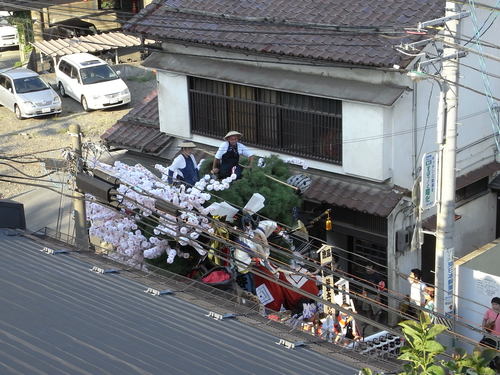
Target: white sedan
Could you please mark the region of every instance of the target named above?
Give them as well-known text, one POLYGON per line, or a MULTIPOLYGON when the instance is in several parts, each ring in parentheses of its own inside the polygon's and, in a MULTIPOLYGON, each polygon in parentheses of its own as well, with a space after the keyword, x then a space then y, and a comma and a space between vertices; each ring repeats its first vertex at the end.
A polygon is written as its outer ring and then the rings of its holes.
POLYGON ((0 72, 0 104, 13 111, 18 119, 55 114, 61 113, 61 100, 59 96, 48 84, 43 81, 37 73, 31 70, 23 68, 17 68, 13 69, 8 69, 0 72))

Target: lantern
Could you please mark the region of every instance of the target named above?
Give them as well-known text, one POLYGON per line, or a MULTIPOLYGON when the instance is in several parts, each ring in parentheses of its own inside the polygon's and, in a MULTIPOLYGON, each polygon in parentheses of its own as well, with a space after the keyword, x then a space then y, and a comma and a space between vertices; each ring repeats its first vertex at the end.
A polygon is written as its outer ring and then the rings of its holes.
POLYGON ((329 211, 328 210, 327 217, 327 218, 325 222, 325 230, 330 231, 332 230, 332 220, 331 220, 329 211))

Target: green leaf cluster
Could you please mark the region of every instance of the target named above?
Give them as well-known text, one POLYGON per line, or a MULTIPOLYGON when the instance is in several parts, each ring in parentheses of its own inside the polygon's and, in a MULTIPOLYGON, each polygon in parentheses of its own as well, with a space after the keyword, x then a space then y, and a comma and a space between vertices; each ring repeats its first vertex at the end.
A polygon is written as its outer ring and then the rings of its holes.
MULTIPOLYGON (((245 205, 254 193, 259 193, 265 197, 265 207, 258 213, 264 216, 281 223, 292 225, 292 208, 301 205, 301 198, 296 194, 294 189, 288 186, 282 184, 268 177, 269 176, 284 182, 291 176, 290 167, 275 154, 270 157, 264 159, 265 165, 262 167, 245 168, 242 174, 242 178, 232 183, 229 189, 215 193, 220 199, 241 207, 245 205)), ((201 175, 209 173, 213 159, 204 162, 201 168, 201 175)), ((247 160, 241 160, 242 165, 247 164, 247 160)))
MULTIPOLYGON (((403 366, 404 371, 399 375, 434 375, 457 374, 484 375, 494 375, 495 371, 488 367, 489 362, 493 359, 496 354, 494 350, 474 351, 473 354, 467 354, 459 348, 450 360, 446 361, 437 357, 445 352, 445 348, 440 343, 436 341, 437 336, 447 330, 446 326, 438 324, 432 324, 427 314, 421 314, 419 321, 409 320, 399 323, 403 330, 403 333, 406 339, 406 345, 401 349, 401 354, 398 358, 406 362, 403 366)), ((374 373, 370 369, 364 368, 361 373, 365 375, 371 375, 374 373)))

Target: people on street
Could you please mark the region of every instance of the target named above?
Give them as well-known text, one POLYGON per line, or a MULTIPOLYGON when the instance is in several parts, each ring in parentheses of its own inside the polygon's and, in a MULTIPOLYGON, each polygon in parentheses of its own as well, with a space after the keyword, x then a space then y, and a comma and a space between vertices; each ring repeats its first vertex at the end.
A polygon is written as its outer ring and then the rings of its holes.
MULTIPOLYGON (((482 327, 485 333, 479 344, 480 344, 479 350, 490 349, 500 350, 500 297, 494 297, 491 301, 491 308, 487 309, 483 317, 482 323, 482 327)), ((496 371, 497 374, 500 373, 500 355, 496 355, 489 363, 490 368, 496 371)))
POLYGON ((491 308, 487 309, 483 317, 482 327, 487 333, 481 341, 482 344, 498 349, 500 344, 500 297, 494 297, 491 301, 491 308))
MULTIPOLYGON (((361 335, 360 334, 356 323, 353 316, 346 312, 340 311, 337 316, 337 320, 339 328, 339 333, 336 338, 334 342, 345 345, 349 344, 353 340, 357 341, 361 339, 361 335)), ((347 304, 343 304, 342 307, 347 310, 354 310, 351 306, 347 304)))
POLYGON ((435 312, 435 289, 433 286, 427 285, 424 289, 424 297, 425 301, 423 307, 428 311, 425 311, 425 315, 426 313, 434 324, 435 320, 435 315, 432 313, 435 312))
POLYGON ((241 178, 242 168, 239 164, 240 155, 247 156, 250 160, 250 166, 252 165, 253 157, 252 151, 243 144, 239 142, 242 136, 242 134, 236 131, 230 131, 225 135, 224 140, 225 140, 220 146, 215 156, 211 172, 212 174, 216 174, 220 179, 226 178, 230 176, 234 173, 236 174, 237 178, 241 178))
POLYGON ((419 309, 415 307, 422 307, 425 303, 424 293, 425 285, 421 280, 422 273, 420 269, 415 268, 411 270, 409 275, 408 280, 410 284, 410 297, 411 307, 409 312, 413 317, 418 318, 418 313, 419 309))
POLYGON ((374 268, 372 264, 367 264, 365 267, 365 273, 361 276, 363 280, 367 285, 367 288, 364 287, 361 294, 367 298, 362 304, 362 311, 371 319, 379 320, 382 312, 381 305, 381 297, 380 293, 385 287, 385 282, 380 274, 374 268))
POLYGON ((185 141, 179 144, 181 150, 178 156, 174 158, 171 165, 169 167, 168 175, 169 177, 168 181, 171 185, 175 179, 178 180, 183 181, 189 185, 194 185, 199 179, 199 172, 196 160, 192 154, 196 146, 193 142, 185 141))

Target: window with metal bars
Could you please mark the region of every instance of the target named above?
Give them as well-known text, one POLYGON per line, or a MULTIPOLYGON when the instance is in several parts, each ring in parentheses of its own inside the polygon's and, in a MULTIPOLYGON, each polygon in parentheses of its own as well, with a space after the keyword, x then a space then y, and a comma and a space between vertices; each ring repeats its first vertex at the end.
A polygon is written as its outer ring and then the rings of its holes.
POLYGON ((342 102, 338 100, 315 97, 210 80, 196 77, 189 77, 189 86, 191 129, 192 133, 221 139, 229 130, 236 130, 244 134, 244 143, 263 149, 329 162, 342 165, 342 102))
POLYGON ((466 186, 456 190, 456 197, 455 201, 458 203, 478 196, 488 191, 489 177, 485 177, 481 179, 470 184, 466 186))

